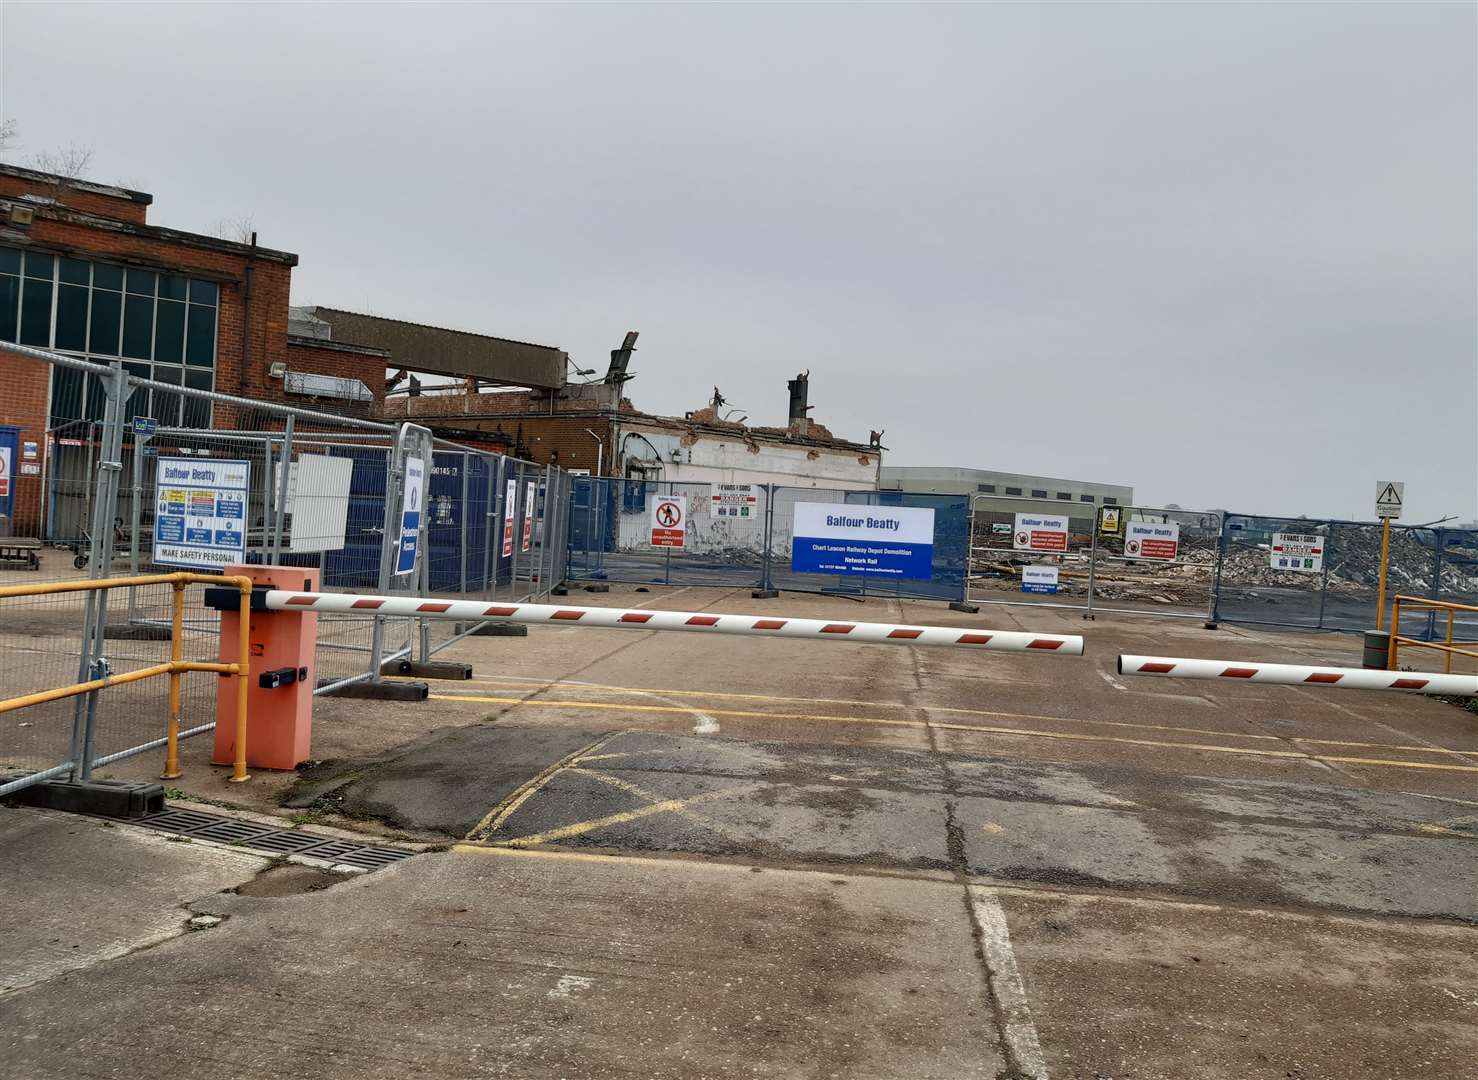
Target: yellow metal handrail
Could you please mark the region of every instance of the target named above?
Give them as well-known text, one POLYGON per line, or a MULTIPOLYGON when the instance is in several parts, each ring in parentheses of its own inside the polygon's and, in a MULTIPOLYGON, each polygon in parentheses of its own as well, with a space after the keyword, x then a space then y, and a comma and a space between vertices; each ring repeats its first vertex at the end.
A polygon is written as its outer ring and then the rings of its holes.
POLYGON ((250 778, 246 770, 248 683, 250 650, 249 625, 252 580, 244 576, 226 577, 183 572, 132 577, 94 579, 0 587, 0 598, 82 592, 168 583, 173 589, 170 661, 115 675, 0 700, 0 714, 52 701, 60 700, 162 675, 170 676, 170 692, 166 763, 161 779, 180 777, 178 756, 181 704, 181 675, 186 672, 212 672, 235 677, 237 698, 235 752, 231 782, 244 782, 250 778), (183 625, 186 587, 191 584, 234 585, 240 590, 240 612, 239 655, 236 663, 199 662, 183 660, 183 625))
POLYGON ((1435 649, 1445 654, 1445 672, 1451 673, 1453 655, 1459 655, 1478 658, 1478 651, 1460 646, 1478 646, 1478 641, 1454 640, 1455 616, 1457 612, 1478 612, 1478 606, 1431 599, 1398 595, 1394 599, 1392 605, 1388 654, 1388 670, 1398 670, 1399 648, 1403 645, 1419 648, 1435 649), (1403 606, 1409 611, 1431 611, 1446 612, 1446 636, 1444 642, 1431 642, 1399 635, 1400 619, 1403 606))

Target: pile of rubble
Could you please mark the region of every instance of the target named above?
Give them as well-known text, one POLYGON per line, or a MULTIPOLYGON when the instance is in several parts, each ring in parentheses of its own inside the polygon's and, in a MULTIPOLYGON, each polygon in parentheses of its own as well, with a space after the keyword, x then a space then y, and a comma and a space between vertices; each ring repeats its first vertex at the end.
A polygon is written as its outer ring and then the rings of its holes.
MULTIPOLYGON (((1345 595, 1367 594, 1378 588, 1381 542, 1379 529, 1339 529, 1332 538, 1327 563, 1327 587, 1331 593, 1345 595)), ((1236 586, 1295 587, 1317 592, 1321 587, 1323 575, 1274 569, 1270 564, 1268 545, 1236 544, 1229 546, 1222 568, 1222 583, 1236 586)), ((1393 530, 1389 551, 1388 589, 1394 592, 1428 593, 1436 560, 1434 548, 1403 531, 1393 530)), ((1442 561, 1440 591, 1442 595, 1471 594, 1478 590, 1478 564, 1455 556, 1442 561)))

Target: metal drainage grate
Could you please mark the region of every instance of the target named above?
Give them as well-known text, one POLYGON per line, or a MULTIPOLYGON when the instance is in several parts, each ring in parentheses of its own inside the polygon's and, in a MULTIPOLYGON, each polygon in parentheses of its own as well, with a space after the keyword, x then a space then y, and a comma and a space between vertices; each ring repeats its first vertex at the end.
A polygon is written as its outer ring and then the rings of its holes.
POLYGON ((371 846, 344 839, 278 828, 249 821, 222 817, 188 809, 168 808, 163 811, 135 819, 131 823, 170 833, 242 846, 274 853, 300 855, 372 870, 409 858, 414 853, 394 848, 371 846))

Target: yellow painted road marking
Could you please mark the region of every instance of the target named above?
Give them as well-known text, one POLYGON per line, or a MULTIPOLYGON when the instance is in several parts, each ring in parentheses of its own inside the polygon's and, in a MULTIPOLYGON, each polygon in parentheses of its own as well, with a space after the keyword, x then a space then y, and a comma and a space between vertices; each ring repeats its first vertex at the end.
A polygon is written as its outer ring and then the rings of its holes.
MULTIPOLYGON (((1478 765, 1457 765, 1352 757, 1325 756, 1315 757, 1305 752, 1152 740, 991 726, 940 723, 884 718, 729 710, 710 710, 714 715, 775 721, 786 720, 838 723, 858 723, 923 729, 928 728, 1017 736, 1141 746, 1303 760, 1324 760, 1381 767, 1410 768, 1478 773, 1478 765)), ((538 708, 562 708, 661 713, 689 713, 683 707, 600 702, 537 700, 470 695, 430 695, 432 700, 484 702, 538 708)))
POLYGON ((1478 750, 1468 751, 1432 746, 1419 746, 1360 741, 1321 739, 1296 735, 1282 736, 1133 722, 1038 715, 923 704, 845 699, 795 697, 727 692, 679 690, 652 690, 561 680, 539 683, 508 678, 491 677, 469 681, 513 690, 528 688, 545 689, 555 687, 577 690, 600 691, 638 695, 659 694, 669 697, 686 697, 777 702, 795 704, 841 705, 912 710, 922 709, 933 713, 1000 718, 1016 720, 1035 720, 1094 726, 1105 726, 1284 743, 1294 741, 1320 745, 1374 749, 1390 752, 1407 752, 1478 757, 1478 750))
MULTIPOLYGON (((567 771, 591 778, 635 796, 651 804, 665 801, 662 796, 655 794, 628 780, 610 774, 580 767, 578 762, 567 771)), ((692 822, 734 841, 746 843, 747 839, 736 834, 712 819, 685 806, 674 811, 692 822)))
POLYGON ((672 799, 650 804, 637 810, 625 811, 590 820, 579 822, 538 833, 489 843, 495 847, 526 848, 585 834, 600 829, 661 813, 680 811, 692 805, 748 792, 760 785, 747 784, 702 794, 685 799, 672 799))
POLYGON ((615 733, 599 739, 559 760, 524 783, 508 797, 491 809, 467 835, 464 839, 473 840, 495 831, 521 806, 560 771, 593 750, 597 750, 615 737, 615 733))

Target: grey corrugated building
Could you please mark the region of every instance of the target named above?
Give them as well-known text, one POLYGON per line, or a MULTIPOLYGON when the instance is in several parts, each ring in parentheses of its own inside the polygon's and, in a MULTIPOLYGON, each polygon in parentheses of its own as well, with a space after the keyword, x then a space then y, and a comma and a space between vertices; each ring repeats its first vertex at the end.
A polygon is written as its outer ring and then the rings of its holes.
POLYGON ((990 470, 950 467, 912 467, 884 466, 880 471, 879 488, 885 490, 978 496, 975 504, 978 509, 1005 512, 1030 511, 1065 514, 1071 518, 1092 521, 1099 506, 1133 506, 1135 492, 1131 486, 1019 474, 990 470))

